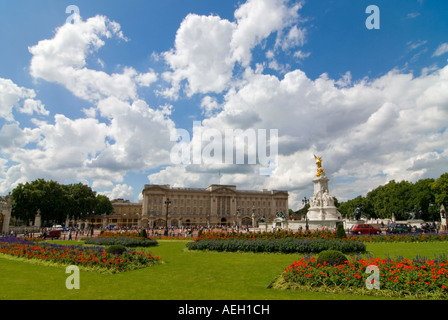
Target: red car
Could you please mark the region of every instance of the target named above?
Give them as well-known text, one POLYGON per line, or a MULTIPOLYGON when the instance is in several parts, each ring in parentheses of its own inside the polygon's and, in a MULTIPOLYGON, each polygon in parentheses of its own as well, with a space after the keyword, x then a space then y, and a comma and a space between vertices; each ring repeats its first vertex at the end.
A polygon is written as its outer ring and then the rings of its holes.
POLYGON ((382 234, 382 233, 381 229, 373 227, 372 225, 368 224, 356 224, 352 226, 351 231, 350 229, 351 234, 359 234, 357 235, 366 234, 370 234, 368 235, 377 234, 382 234))
POLYGON ((45 238, 48 239, 53 239, 51 240, 58 239, 59 239, 61 235, 61 231, 59 230, 50 230, 49 232, 45 234, 45 238))

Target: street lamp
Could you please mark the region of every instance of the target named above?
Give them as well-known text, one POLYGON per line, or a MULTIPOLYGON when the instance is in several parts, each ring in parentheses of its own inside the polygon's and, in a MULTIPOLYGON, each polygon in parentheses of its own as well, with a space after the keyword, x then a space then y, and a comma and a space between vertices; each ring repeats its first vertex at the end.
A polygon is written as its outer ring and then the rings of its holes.
POLYGON ((165 202, 166 208, 166 212, 165 229, 165 236, 169 235, 168 234, 168 210, 169 206, 171 203, 170 199, 168 197, 166 201, 165 202))
POLYGON ((253 226, 255 229, 255 206, 253 206, 252 209, 252 215, 251 215, 253 222, 254 225, 253 226))
POLYGON ((433 200, 430 200, 429 205, 429 211, 431 211, 432 219, 433 223, 433 227, 435 227, 435 223, 434 214, 433 210, 431 209, 434 205, 435 204, 431 201, 433 200))
MULTIPOLYGON (((307 214, 307 211, 305 214, 306 230, 307 232, 309 229, 307 214)), ((309 205, 309 198, 308 200, 305 196, 303 200, 302 199, 302 203, 305 207, 308 203, 309 205)))
POLYGON ((239 229, 239 222, 240 208, 237 208, 236 213, 236 227, 238 231, 239 229))

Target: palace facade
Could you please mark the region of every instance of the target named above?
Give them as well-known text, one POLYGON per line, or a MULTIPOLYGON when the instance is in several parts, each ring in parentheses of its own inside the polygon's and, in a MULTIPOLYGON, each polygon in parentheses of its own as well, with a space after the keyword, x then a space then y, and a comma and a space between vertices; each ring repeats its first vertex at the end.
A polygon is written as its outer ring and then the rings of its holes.
POLYGON ((233 185, 213 185, 205 188, 186 188, 170 187, 170 185, 145 185, 143 191, 142 226, 159 227, 202 225, 206 226, 215 225, 240 226, 244 225, 256 227, 260 218, 264 218, 267 223, 274 220, 277 213, 282 212, 288 217, 288 192, 280 190, 264 191, 239 190, 233 185))

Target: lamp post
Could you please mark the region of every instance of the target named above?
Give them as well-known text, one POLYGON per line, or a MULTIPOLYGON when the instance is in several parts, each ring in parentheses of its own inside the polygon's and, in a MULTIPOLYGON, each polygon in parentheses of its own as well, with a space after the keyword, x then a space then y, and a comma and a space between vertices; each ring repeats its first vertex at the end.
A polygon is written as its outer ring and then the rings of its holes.
POLYGON ((254 226, 253 224, 254 229, 255 227, 255 215, 256 217, 255 212, 255 206, 253 206, 252 209, 252 215, 251 215, 254 226))
POLYGON ((166 237, 168 234, 168 210, 169 206, 171 203, 170 199, 168 197, 167 200, 165 202, 166 207, 165 226, 165 230, 164 232, 166 237))
POLYGON ((236 213, 236 228, 238 232, 239 229, 239 222, 240 208, 237 208, 236 213))
POLYGON ((435 227, 434 213, 433 210, 431 209, 434 205, 434 202, 433 204, 432 200, 430 200, 429 205, 429 211, 431 211, 431 213, 433 224, 434 229, 435 227))
MULTIPOLYGON (((309 198, 308 200, 305 196, 303 200, 302 199, 302 204, 306 207, 307 204, 309 204, 309 198)), ((305 214, 306 230, 307 232, 309 229, 307 214, 307 211, 305 214)))

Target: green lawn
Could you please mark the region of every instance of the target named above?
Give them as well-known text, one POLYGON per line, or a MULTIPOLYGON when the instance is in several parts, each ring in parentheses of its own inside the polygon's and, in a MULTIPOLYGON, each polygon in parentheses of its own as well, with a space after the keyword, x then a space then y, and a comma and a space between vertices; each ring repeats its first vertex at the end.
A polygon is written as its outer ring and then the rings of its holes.
MULTIPOLYGON (((69 290, 64 286, 68 275, 63 267, 33 264, 0 257, 0 299, 29 300, 70 300, 74 299, 91 300, 210 300, 296 300, 305 299, 309 300, 322 299, 328 300, 335 299, 381 299, 377 298, 346 294, 326 294, 313 292, 277 290, 267 288, 272 281, 290 264, 299 257, 295 254, 275 254, 229 253, 186 251, 185 241, 162 241, 157 246, 150 249, 153 254, 160 257, 165 263, 147 268, 110 275, 80 271, 80 290, 69 290)), ((399 255, 408 258, 414 258, 417 254, 431 258, 446 252, 448 247, 447 242, 435 242, 431 243, 380 243, 368 244, 367 250, 377 257, 383 257, 399 255)))

